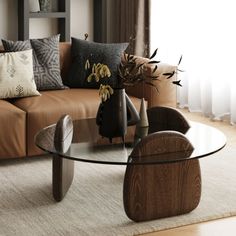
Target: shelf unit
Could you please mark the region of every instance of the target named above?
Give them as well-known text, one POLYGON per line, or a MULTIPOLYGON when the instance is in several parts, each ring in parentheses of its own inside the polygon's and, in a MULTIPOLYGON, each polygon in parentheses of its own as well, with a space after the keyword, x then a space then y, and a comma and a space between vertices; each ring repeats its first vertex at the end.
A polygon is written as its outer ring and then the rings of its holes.
POLYGON ((60 33, 60 41, 70 41, 70 0, 57 0, 58 2, 58 11, 56 12, 29 12, 29 0, 18 0, 18 40, 24 40, 29 39, 29 22, 31 18, 53 18, 58 20, 58 33, 60 33))

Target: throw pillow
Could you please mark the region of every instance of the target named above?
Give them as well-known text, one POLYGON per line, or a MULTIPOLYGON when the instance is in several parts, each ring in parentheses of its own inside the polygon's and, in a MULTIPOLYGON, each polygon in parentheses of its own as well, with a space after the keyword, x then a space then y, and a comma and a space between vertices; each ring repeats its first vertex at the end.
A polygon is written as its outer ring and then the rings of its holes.
POLYGON ((99 88, 100 84, 105 82, 113 87, 115 87, 117 83, 117 70, 121 60, 121 56, 124 51, 127 47, 129 43, 106 44, 91 42, 74 38, 72 38, 72 44, 71 48, 72 62, 71 67, 70 67, 67 80, 65 82, 66 85, 70 87, 95 88, 99 88), (111 72, 111 77, 107 79, 102 79, 98 82, 94 81, 88 82, 87 78, 91 71, 85 71, 85 65, 88 58, 91 66, 95 63, 99 63, 106 64, 109 68, 111 72))
POLYGON ((32 39, 24 41, 17 41, 15 42, 7 40, 2 40, 3 46, 6 51, 20 51, 28 49, 33 49, 33 61, 34 77, 38 90, 47 90, 64 89, 65 87, 62 82, 62 79, 60 73, 59 50, 59 35, 58 35, 47 38, 41 39, 32 39))
POLYGON ((0 53, 0 99, 10 98, 23 97, 29 96, 40 95, 36 88, 36 85, 34 79, 33 68, 32 51, 31 49, 25 51, 5 53, 0 53))

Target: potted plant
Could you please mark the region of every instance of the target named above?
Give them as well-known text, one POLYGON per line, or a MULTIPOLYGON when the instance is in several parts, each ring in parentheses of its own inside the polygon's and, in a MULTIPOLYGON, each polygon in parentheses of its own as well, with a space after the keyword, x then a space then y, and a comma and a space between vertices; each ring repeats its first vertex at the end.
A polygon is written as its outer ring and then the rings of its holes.
MULTIPOLYGON (((125 88, 139 83, 142 87, 144 83, 154 87, 158 93, 158 88, 152 81, 157 80, 159 76, 156 72, 160 61, 154 60, 157 53, 157 48, 147 62, 138 63, 138 57, 124 53, 123 59, 118 68, 118 75, 116 87, 113 87, 107 83, 100 84, 99 93, 101 100, 96 119, 97 123, 99 126, 99 133, 103 136, 108 137, 111 141, 113 137, 122 137, 123 141, 127 129, 127 125, 135 125, 140 119, 139 115, 129 98, 125 92, 125 88), (152 69, 151 76, 148 72, 148 64, 152 64, 152 69)), ((90 71, 87 80, 89 82, 94 81, 98 82, 106 77, 108 80, 111 75, 109 67, 105 64, 99 63, 91 65, 89 60, 86 60, 85 69, 90 71)), ((178 71, 169 71, 162 74, 169 80, 178 71)), ((144 105, 144 100, 143 98, 141 106, 145 115, 146 109, 144 105)), ((175 85, 181 86, 180 80, 171 82, 175 85)), ((182 55, 178 63, 178 66, 182 59, 182 55)), ((147 123, 143 122, 144 126, 147 123)))
MULTIPOLYGON (((125 92, 125 88, 117 86, 113 88, 108 84, 100 84, 99 93, 100 99, 101 97, 101 102, 97 113, 96 122, 99 127, 99 132, 101 136, 108 137, 111 142, 113 137, 122 137, 123 141, 127 130, 127 126, 135 124, 139 121, 139 115, 131 101, 125 92)), ((87 60, 85 65, 85 69, 91 71, 86 81, 90 82, 94 80, 97 82, 105 78, 109 79, 111 72, 108 66, 104 64, 100 63, 96 63, 91 66, 89 60, 87 60)))

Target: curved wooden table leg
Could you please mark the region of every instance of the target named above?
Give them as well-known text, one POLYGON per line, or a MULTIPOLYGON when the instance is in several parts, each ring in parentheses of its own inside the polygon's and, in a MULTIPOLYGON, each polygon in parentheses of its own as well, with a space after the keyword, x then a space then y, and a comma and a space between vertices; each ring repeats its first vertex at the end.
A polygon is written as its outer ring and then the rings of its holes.
POLYGON ((60 156, 55 155, 53 158, 52 172, 53 172, 52 178, 53 186, 53 196, 56 201, 61 201, 64 197, 69 189, 72 183, 74 175, 74 162, 75 161, 63 158, 60 157, 60 156))
POLYGON ((124 182, 123 196, 125 212, 130 219, 137 222, 151 220, 178 215, 190 212, 198 206, 201 194, 201 176, 199 162, 198 160, 188 160, 180 162, 166 164, 142 165, 133 165, 127 166, 124 182))

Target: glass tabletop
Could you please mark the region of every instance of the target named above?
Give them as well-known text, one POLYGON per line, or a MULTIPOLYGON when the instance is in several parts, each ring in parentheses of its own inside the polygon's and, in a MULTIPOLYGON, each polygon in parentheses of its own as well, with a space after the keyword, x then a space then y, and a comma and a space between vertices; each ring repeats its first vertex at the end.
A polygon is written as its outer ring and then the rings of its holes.
POLYGON ((196 122, 189 121, 190 127, 184 135, 185 135, 193 147, 193 150, 180 152, 171 152, 153 155, 148 155, 143 158, 135 158, 130 155, 133 149, 142 139, 145 136, 158 131, 150 121, 148 128, 138 128, 134 126, 129 127, 125 138, 125 142, 123 143, 121 138, 114 138, 111 144, 108 139, 100 136, 98 130, 95 119, 91 118, 92 119, 82 119, 73 121, 73 140, 68 150, 64 153, 60 152, 55 148, 54 143, 55 124, 47 127, 40 131, 35 137, 35 144, 43 150, 52 154, 65 158, 79 161, 104 164, 124 165, 135 164, 159 164, 175 162, 204 157, 212 154, 218 151, 224 147, 226 143, 226 138, 224 134, 216 128, 196 122))

